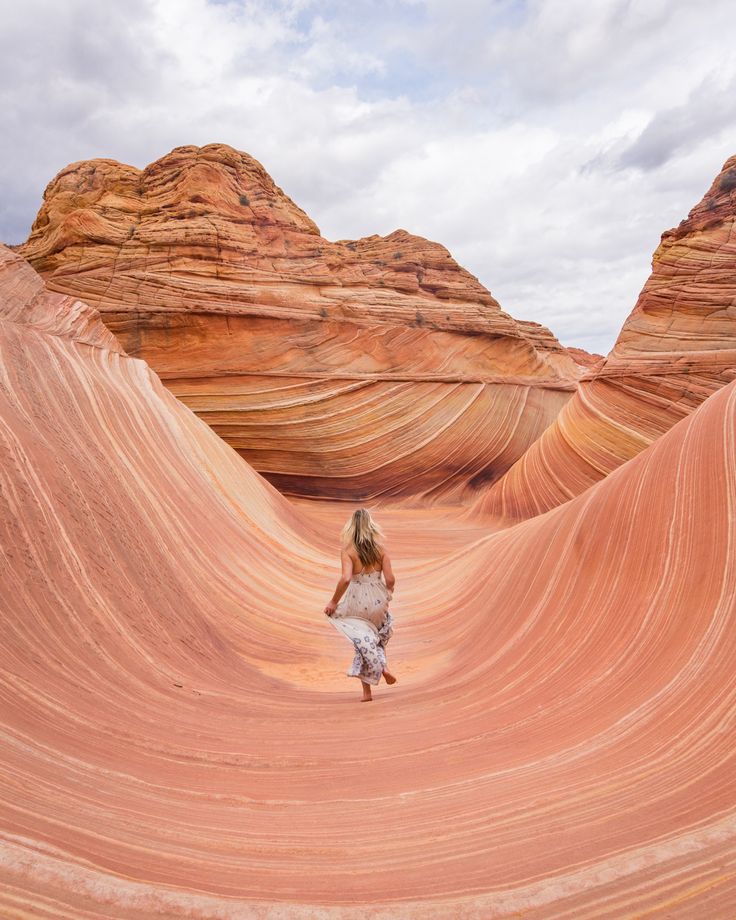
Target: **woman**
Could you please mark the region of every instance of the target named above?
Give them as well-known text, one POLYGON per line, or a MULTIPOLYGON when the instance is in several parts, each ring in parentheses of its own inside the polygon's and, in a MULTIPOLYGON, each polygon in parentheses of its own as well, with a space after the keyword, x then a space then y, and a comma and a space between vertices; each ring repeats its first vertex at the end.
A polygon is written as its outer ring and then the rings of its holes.
POLYGON ((386 644, 393 633, 391 613, 387 610, 396 582, 384 544, 377 541, 384 536, 367 509, 361 508, 354 512, 342 531, 343 545, 341 552, 342 573, 332 598, 323 610, 337 629, 350 639, 355 649, 354 660, 346 675, 360 678, 363 690, 362 701, 372 701, 371 685, 378 684, 382 675, 388 684, 396 683, 396 678, 388 671, 385 653, 386 644))

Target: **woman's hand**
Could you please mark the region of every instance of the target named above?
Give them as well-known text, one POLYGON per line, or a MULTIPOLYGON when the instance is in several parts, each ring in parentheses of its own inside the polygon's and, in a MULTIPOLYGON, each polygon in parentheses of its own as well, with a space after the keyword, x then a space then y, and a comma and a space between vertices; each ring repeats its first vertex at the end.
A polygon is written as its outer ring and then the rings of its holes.
POLYGON ((328 616, 332 616, 336 609, 336 602, 331 601, 324 607, 324 613, 328 616))

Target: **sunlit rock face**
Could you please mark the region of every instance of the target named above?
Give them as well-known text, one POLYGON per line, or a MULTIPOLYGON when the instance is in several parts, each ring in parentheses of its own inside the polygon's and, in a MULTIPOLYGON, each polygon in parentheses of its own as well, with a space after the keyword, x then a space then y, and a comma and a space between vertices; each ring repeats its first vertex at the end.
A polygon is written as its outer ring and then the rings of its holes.
POLYGON ((546 432, 478 504, 484 510, 513 520, 541 513, 580 493, 646 447, 736 375, 736 156, 728 160, 703 199, 676 228, 665 233, 654 255, 652 272, 611 353, 600 366, 593 365, 579 383, 578 390, 546 432))
POLYGON ((273 181, 258 160, 225 145, 178 148, 142 171, 107 159, 71 164, 50 183, 28 242, 18 248, 55 290, 79 297, 97 308, 128 354, 147 360, 168 387, 270 481, 286 493, 364 499, 413 496, 419 501, 457 501, 497 480, 545 430, 569 398, 587 358, 567 352, 544 326, 510 318, 475 277, 458 265, 444 247, 399 229, 386 236, 331 242, 322 238, 316 225, 273 181))
POLYGON ((645 450, 579 497, 544 515, 496 533, 445 508, 386 510, 382 515, 398 576, 389 659, 400 681, 361 705, 356 685, 343 676, 353 654, 321 611, 336 581, 340 508, 293 506, 162 385, 144 361, 126 355, 93 310, 71 297, 49 292, 22 259, 0 248, 0 600, 4 641, 0 678, 0 916, 60 918, 328 918, 462 918, 729 917, 736 898, 736 754, 733 737, 736 636, 736 554, 732 551, 736 500, 736 382, 723 387, 645 450))

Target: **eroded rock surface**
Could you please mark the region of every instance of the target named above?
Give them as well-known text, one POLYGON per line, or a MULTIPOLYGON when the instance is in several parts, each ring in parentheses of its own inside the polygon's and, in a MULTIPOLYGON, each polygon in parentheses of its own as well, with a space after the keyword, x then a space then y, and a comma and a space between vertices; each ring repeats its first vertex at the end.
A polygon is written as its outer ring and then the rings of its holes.
POLYGON ((497 479, 545 430, 568 399, 583 369, 544 326, 512 319, 475 277, 458 265, 444 247, 400 229, 386 236, 331 242, 322 238, 316 225, 273 181, 258 160, 224 145, 179 148, 142 170, 104 159, 71 164, 50 183, 28 241, 18 249, 55 289, 93 304, 129 354, 146 359, 168 387, 257 469, 286 493, 369 499, 412 496, 420 500, 456 501, 497 479))
POLYGON ((611 353, 600 366, 592 366, 553 424, 478 504, 484 510, 513 520, 542 513, 577 495, 645 448, 736 375, 736 156, 728 160, 703 199, 676 228, 665 233, 653 258, 653 270, 611 353))
POLYGON ((124 354, 94 311, 70 297, 47 292, 19 257, 0 248, 0 509, 3 666, 0 670, 0 913, 4 916, 146 918, 423 918, 665 916, 669 918, 726 917, 736 898, 736 752, 733 745, 736 567, 732 544, 736 493, 736 382, 723 387, 658 440, 579 497, 540 517, 496 533, 436 507, 383 513, 398 576, 389 658, 399 683, 378 688, 367 706, 344 674, 352 652, 321 614, 338 574, 337 535, 345 510, 291 505, 161 384, 144 362, 124 354))

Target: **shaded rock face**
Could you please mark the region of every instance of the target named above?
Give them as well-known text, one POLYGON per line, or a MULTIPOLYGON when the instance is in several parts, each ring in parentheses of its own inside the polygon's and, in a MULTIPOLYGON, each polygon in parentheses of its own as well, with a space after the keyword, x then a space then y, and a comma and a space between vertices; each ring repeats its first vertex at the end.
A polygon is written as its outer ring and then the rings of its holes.
POLYGON ((513 519, 541 514, 579 494, 650 444, 736 375, 736 156, 728 160, 703 199, 676 228, 664 233, 653 258, 653 269, 610 354, 599 366, 592 365, 553 424, 478 504, 483 511, 513 519))
POLYGON ((727 384, 658 440, 580 497, 540 517, 496 533, 440 507, 384 513, 397 579, 389 657, 399 683, 377 688, 369 709, 343 675, 353 654, 320 613, 338 575, 338 528, 345 510, 298 511, 166 389, 145 363, 124 353, 93 309, 68 296, 48 292, 29 266, 0 246, 0 600, 4 662, 0 672, 0 916, 146 918, 365 918, 594 917, 619 915, 726 918, 736 900, 736 841, 733 660, 736 653, 736 557, 732 548, 736 466, 736 383, 727 384))
POLYGON ((142 171, 107 159, 71 164, 50 183, 28 241, 17 249, 46 279, 50 288, 92 303, 128 353, 146 360, 169 388, 285 493, 363 499, 410 496, 426 500, 456 500, 497 479, 551 423, 570 396, 582 368, 545 327, 511 319, 476 278, 458 265, 444 247, 398 229, 387 236, 330 242, 322 238, 316 225, 275 183, 256 159, 223 145, 178 148, 142 171))

